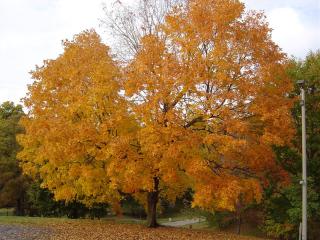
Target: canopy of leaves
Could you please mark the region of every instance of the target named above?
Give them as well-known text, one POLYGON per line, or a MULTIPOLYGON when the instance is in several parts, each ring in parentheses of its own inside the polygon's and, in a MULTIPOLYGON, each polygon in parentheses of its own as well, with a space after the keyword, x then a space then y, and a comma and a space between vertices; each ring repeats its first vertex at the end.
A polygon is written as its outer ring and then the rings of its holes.
MULTIPOLYGON (((281 180, 287 176, 276 164, 271 146, 287 144, 294 133, 290 113, 293 101, 285 96, 291 91, 292 85, 285 71, 285 57, 271 40, 270 31, 262 13, 244 13, 244 5, 237 1, 220 1, 196 0, 176 7, 166 18, 166 22, 160 26, 162 34, 144 36, 141 41, 141 47, 126 71, 125 91, 131 101, 131 108, 137 120, 142 127, 137 136, 138 149, 140 153, 140 160, 127 159, 132 163, 135 174, 130 178, 137 184, 130 185, 132 193, 142 188, 147 189, 151 187, 153 177, 160 179, 160 189, 166 197, 173 199, 188 187, 195 189, 194 204, 209 209, 226 209, 233 210, 241 195, 244 202, 261 199, 261 181, 267 173, 276 173, 281 180)), ((117 165, 119 171, 128 175, 121 165, 117 165)))
POLYGON ((24 146, 24 150, 19 154, 25 172, 35 177, 43 179, 42 186, 54 192, 56 200, 63 199, 69 201, 76 199, 90 204, 94 202, 113 202, 118 201, 119 195, 115 185, 110 184, 110 179, 106 173, 109 160, 112 154, 110 148, 111 140, 124 130, 130 129, 130 125, 126 124, 117 116, 122 116, 127 122, 125 104, 123 99, 119 95, 120 86, 119 71, 115 63, 108 54, 109 48, 102 43, 100 37, 92 29, 75 36, 73 41, 64 41, 64 53, 55 60, 45 61, 43 67, 39 67, 31 73, 35 81, 29 88, 29 94, 25 100, 25 104, 30 110, 27 117, 21 120, 26 129, 26 134, 19 137, 20 143, 24 146))
POLYGON ((274 176, 280 182, 286 179, 286 173, 277 165, 271 146, 288 144, 294 133, 290 113, 294 101, 286 96, 292 89, 292 85, 285 72, 286 57, 272 41, 269 28, 262 13, 253 12, 245 13, 243 4, 233 0, 189 0, 187 4, 177 5, 157 28, 156 34, 151 32, 142 38, 132 61, 125 67, 120 68, 108 54, 109 48, 102 43, 100 37, 93 31, 87 31, 75 36, 73 40, 64 42, 64 53, 55 60, 49 60, 32 72, 34 84, 29 87, 29 93, 24 102, 30 111, 22 121, 27 133, 18 138, 24 149, 19 155, 25 172, 43 179, 43 186, 54 192, 56 199, 77 200, 90 205, 94 202, 118 202, 120 197, 119 191, 132 194, 138 200, 146 202, 145 193, 156 193, 155 198, 161 197, 173 201, 191 187, 195 192, 193 205, 211 210, 220 209, 234 210, 239 201, 246 203, 261 200, 261 186, 267 183, 266 175, 274 176))

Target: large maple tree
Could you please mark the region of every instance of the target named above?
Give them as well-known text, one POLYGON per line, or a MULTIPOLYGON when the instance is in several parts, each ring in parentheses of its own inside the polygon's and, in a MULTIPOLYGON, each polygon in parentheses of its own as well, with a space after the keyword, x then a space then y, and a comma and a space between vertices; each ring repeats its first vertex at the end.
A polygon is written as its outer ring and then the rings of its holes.
POLYGON ((19 154, 25 171, 31 174, 39 174, 44 180, 43 185, 53 191, 57 199, 78 199, 89 204, 96 201, 116 203, 120 198, 119 191, 130 193, 147 206, 148 226, 156 227, 156 211, 159 197, 173 201, 189 188, 194 190, 194 205, 210 210, 223 209, 234 210, 238 204, 261 200, 261 186, 266 183, 266 176, 271 174, 285 180, 286 174, 275 163, 272 146, 287 144, 293 134, 290 111, 293 101, 286 96, 292 87, 285 73, 286 57, 271 39, 271 32, 262 13, 244 11, 244 5, 236 0, 190 0, 173 8, 163 24, 159 25, 157 33, 144 36, 141 40, 139 48, 132 61, 121 70, 108 54, 108 50, 96 33, 88 31, 76 36, 73 41, 65 41, 65 52, 57 60, 46 61, 44 65, 33 72, 35 83, 31 85, 24 104, 31 110, 23 122, 27 133, 19 138, 24 150, 19 154))
MULTIPOLYGON (((147 176, 152 190, 148 196, 149 206, 156 203, 159 196, 173 199, 186 189, 191 187, 195 191, 193 205, 211 210, 222 209, 235 210, 237 205, 254 201, 260 201, 262 185, 266 183, 266 176, 272 174, 282 180, 286 180, 286 173, 277 166, 272 149, 272 145, 281 145, 289 143, 293 132, 290 110, 293 101, 286 95, 293 88, 285 72, 286 57, 271 39, 271 32, 262 13, 253 12, 245 13, 243 4, 238 1, 229 1, 195 0, 176 7, 166 18, 166 22, 161 26, 162 32, 155 35, 148 35, 142 38, 140 49, 127 69, 125 86, 126 94, 130 97, 133 111, 141 126, 138 136, 138 145, 143 160, 135 163, 135 169, 145 168, 144 163, 148 163, 147 172, 138 177, 141 171, 134 171, 136 178, 145 180, 147 176)), ((149 225, 156 225, 156 221, 149 220, 149 225)), ((136 184, 134 191, 140 188, 142 184, 136 184)))

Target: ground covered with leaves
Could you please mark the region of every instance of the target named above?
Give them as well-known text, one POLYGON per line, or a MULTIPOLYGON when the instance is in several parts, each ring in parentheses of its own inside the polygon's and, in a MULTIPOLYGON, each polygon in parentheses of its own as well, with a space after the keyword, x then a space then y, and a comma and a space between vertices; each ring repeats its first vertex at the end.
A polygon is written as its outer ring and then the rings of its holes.
POLYGON ((54 232, 51 228, 42 226, 21 225, 13 224, 0 224, 0 240, 27 240, 46 239, 50 239, 52 235, 53 236, 54 232))
POLYGON ((24 222, 19 223, 15 222, 5 223, 0 220, 0 240, 9 240, 13 239, 26 240, 86 240, 97 240, 95 239, 104 240, 185 240, 189 239, 214 240, 258 240, 258 238, 244 236, 240 236, 219 232, 187 229, 167 227, 162 227, 155 229, 150 229, 138 224, 122 224, 105 221, 89 221, 85 220, 79 221, 62 221, 58 221, 24 222))

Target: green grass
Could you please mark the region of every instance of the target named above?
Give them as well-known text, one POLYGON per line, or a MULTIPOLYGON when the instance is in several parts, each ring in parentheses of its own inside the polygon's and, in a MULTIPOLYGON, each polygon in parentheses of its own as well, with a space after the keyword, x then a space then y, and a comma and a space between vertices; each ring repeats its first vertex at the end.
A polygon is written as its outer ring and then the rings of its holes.
MULTIPOLYGON (((59 223, 78 222, 93 221, 90 219, 70 219, 65 217, 59 218, 41 217, 37 217, 15 216, 0 216, 0 223, 5 224, 33 224, 40 225, 38 224, 59 223)), ((101 221, 118 223, 121 224, 144 224, 146 220, 141 220, 128 217, 108 217, 106 218, 101 218, 101 221)))
POLYGON ((0 223, 7 224, 42 224, 55 222, 57 223, 69 221, 80 221, 78 220, 73 220, 65 218, 52 218, 38 217, 34 217, 16 216, 0 216, 0 223))
MULTIPOLYGON (((30 224, 43 225, 51 223, 61 223, 85 221, 92 221, 89 219, 69 219, 65 217, 61 218, 36 217, 14 216, 0 216, 0 224, 30 224)), ((101 218, 101 220, 100 221, 117 223, 120 224, 135 224, 142 225, 146 223, 146 220, 144 220, 123 216, 120 217, 116 216, 112 217, 111 215, 111 217, 101 218)), ((203 223, 197 223, 192 225, 192 228, 199 229, 205 228, 206 226, 206 222, 201 222, 203 223)), ((174 216, 176 217, 172 217, 172 222, 175 221, 185 220, 190 218, 186 216, 174 216)), ((169 221, 168 218, 163 218, 158 220, 159 224, 164 223, 169 221)))
POLYGON ((8 216, 6 215, 11 216, 14 214, 14 209, 12 208, 0 208, 0 216, 8 216))
MULTIPOLYGON (((11 223, 43 223, 55 221, 53 222, 59 222, 68 220, 73 221, 78 221, 76 220, 69 219, 66 217, 60 218, 32 217, 24 217, 14 216, 14 209, 12 208, 7 209, 5 208, 0 208, 0 222, 2 223, 6 222, 11 223)), ((118 223, 140 224, 144 224, 146 221, 143 219, 139 219, 126 216, 109 216, 111 217, 107 217, 100 219, 103 221, 110 221, 118 223)), ((172 215, 158 218, 158 222, 161 223, 159 224, 169 222, 170 217, 172 222, 176 221, 180 221, 190 219, 198 217, 197 216, 184 213, 177 213, 172 215)))

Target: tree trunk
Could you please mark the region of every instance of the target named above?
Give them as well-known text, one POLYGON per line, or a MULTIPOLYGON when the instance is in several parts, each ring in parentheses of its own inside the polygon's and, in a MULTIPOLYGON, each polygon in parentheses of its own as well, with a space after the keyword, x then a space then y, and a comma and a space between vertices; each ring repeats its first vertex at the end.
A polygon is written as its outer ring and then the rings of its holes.
POLYGON ((239 213, 238 218, 238 227, 237 234, 240 235, 241 233, 242 218, 241 213, 239 213))
POLYGON ((241 200, 238 201, 240 202, 238 202, 236 207, 237 221, 237 234, 240 235, 241 233, 242 217, 243 206, 241 200))
POLYGON ((20 198, 18 198, 16 202, 16 206, 15 213, 17 216, 23 216, 24 214, 23 204, 23 200, 20 198))
POLYGON ((155 177, 154 180, 154 189, 152 192, 148 192, 147 197, 147 226, 151 228, 154 228, 158 226, 157 219, 156 208, 157 210, 157 205, 159 197, 159 179, 155 177))

